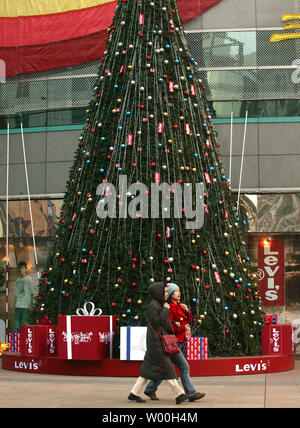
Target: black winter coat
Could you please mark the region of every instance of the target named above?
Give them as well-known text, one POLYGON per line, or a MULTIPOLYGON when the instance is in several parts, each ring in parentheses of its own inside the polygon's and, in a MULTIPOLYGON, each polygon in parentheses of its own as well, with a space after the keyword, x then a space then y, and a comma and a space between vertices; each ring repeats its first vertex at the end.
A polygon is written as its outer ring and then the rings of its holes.
POLYGON ((150 326, 149 323, 161 334, 174 334, 169 318, 169 310, 164 307, 165 299, 164 301, 165 285, 163 282, 150 284, 149 289, 152 299, 149 304, 148 309, 147 341, 147 350, 140 371, 140 376, 144 378, 156 381, 168 379, 178 379, 172 362, 169 356, 164 353, 160 339, 150 326))

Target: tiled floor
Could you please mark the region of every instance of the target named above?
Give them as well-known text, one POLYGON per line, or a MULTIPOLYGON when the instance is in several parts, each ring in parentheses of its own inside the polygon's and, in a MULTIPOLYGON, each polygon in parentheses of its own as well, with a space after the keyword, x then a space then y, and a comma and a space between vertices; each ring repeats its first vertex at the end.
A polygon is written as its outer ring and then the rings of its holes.
MULTIPOLYGON (((163 382, 157 393, 161 401, 147 401, 146 405, 129 402, 127 396, 135 381, 135 378, 121 378, 61 376, 25 373, 3 370, 0 361, 0 383, 1 387, 0 408, 100 408, 131 408, 144 407, 152 409, 161 408, 179 408, 171 397, 168 386, 163 382)), ((300 408, 300 361, 298 358, 295 365, 295 370, 278 373, 251 375, 206 377, 197 377, 191 378, 197 390, 207 394, 201 401, 191 403, 186 401, 180 405, 180 409, 222 408, 257 407, 265 408, 293 407, 300 408)))

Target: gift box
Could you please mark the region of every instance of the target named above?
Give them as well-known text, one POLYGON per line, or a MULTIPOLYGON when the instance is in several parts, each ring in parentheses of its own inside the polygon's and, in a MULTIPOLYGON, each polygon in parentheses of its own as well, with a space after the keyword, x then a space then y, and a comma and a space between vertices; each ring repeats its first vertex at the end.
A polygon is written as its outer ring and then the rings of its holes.
POLYGON ((9 342, 9 352, 20 352, 20 333, 15 332, 13 333, 9 333, 9 338, 8 336, 9 342))
POLYGON ((266 324, 268 325, 273 324, 273 325, 277 324, 278 316, 276 315, 264 315, 265 323, 266 324))
POLYGON ((205 337, 189 337, 191 338, 187 338, 182 347, 182 351, 185 356, 187 360, 200 360, 207 359, 208 357, 208 339, 205 337))
POLYGON ((125 327, 120 327, 120 360, 131 360, 140 361, 144 360, 144 356, 146 351, 146 345, 147 327, 134 327, 129 326, 125 327))
POLYGON ((20 351, 22 356, 42 357, 57 356, 57 326, 47 325, 22 325, 20 335, 20 351))
POLYGON ((115 317, 113 316, 66 315, 66 316, 58 316, 58 358, 72 360, 95 360, 112 359, 113 353, 113 338, 115 331, 115 317))
POLYGON ((292 337, 292 325, 262 325, 262 352, 264 355, 277 354, 284 354, 289 355, 293 353, 294 349, 292 337))

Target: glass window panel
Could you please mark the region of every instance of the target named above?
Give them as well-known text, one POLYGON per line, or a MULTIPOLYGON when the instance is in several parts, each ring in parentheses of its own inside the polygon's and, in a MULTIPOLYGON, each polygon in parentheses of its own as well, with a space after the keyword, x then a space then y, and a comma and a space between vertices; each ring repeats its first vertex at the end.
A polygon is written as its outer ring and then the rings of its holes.
POLYGON ((200 67, 206 68, 211 67, 261 66, 291 65, 295 59, 299 58, 300 52, 300 39, 292 39, 276 43, 269 43, 270 36, 274 33, 281 33, 288 34, 290 31, 282 29, 282 30, 235 31, 209 32, 197 32, 187 33, 187 39, 192 54, 198 62, 200 67))
POLYGON ((244 99, 250 99, 257 98, 257 75, 256 70, 218 70, 216 71, 209 71, 200 73, 202 79, 206 87, 206 96, 211 100, 222 100, 231 99, 235 100, 244 99))
POLYGON ((282 99, 278 99, 274 100, 261 100, 239 101, 217 101, 211 102, 212 106, 210 109, 213 113, 213 117, 219 119, 231 119, 231 112, 233 112, 234 119, 245 118, 245 110, 247 105, 249 118, 262 118, 266 117, 268 118, 272 117, 276 118, 289 117, 298 117, 300 109, 300 99, 294 99, 288 100, 282 99))
POLYGON ((224 67, 247 66, 256 66, 256 31, 246 31, 240 32, 238 31, 224 32, 194 33, 187 33, 187 38, 189 46, 193 55, 197 61, 200 67, 224 67))
POLYGON ((257 31, 257 65, 265 66, 266 65, 292 65, 292 63, 295 59, 299 58, 300 52, 300 40, 288 40, 274 43, 270 43, 269 39, 272 33, 290 33, 287 31, 282 29, 282 31, 257 31))
MULTIPOLYGON (((290 324, 297 320, 297 325, 300 326, 300 234, 278 234, 272 235, 272 233, 267 235, 271 237, 271 238, 284 240, 285 254, 285 307, 276 307, 274 306, 262 307, 266 314, 278 314, 278 324, 286 323, 290 324)), ((251 267, 254 272, 257 268, 257 251, 259 241, 266 236, 262 234, 249 233, 244 237, 247 244, 247 251, 251 261, 251 267)), ((296 352, 300 353, 300 339, 298 334, 296 346, 296 352)))
POLYGON ((261 70, 257 70, 257 90, 258 98, 295 98, 300 99, 300 84, 293 81, 293 69, 279 69, 263 70, 259 69, 261 70))
POLYGON ((300 99, 300 84, 293 81, 292 77, 293 69, 268 69, 264 70, 260 69, 256 70, 244 69, 242 70, 221 70, 202 72, 200 74, 202 79, 206 85, 206 94, 209 100, 222 100, 231 99, 235 100, 268 99, 287 99, 291 98, 300 99))
POLYGON ((72 124, 72 110, 68 109, 64 110, 62 110, 48 111, 47 116, 48 121, 47 122, 47 126, 59 126, 68 125, 72 124))
MULTIPOLYGON (((55 236, 55 224, 60 214, 60 210, 63 202, 62 198, 57 200, 31 200, 31 206, 33 218, 35 237, 51 237, 55 236)), ((31 222, 30 219, 29 205, 27 200, 21 200, 17 201, 9 201, 9 238, 19 238, 24 239, 32 236, 31 222)), ((0 238, 5 237, 6 235, 6 201, 0 201, 0 238)))
POLYGON ((300 232, 300 193, 295 194, 264 194, 258 195, 258 232, 300 232))

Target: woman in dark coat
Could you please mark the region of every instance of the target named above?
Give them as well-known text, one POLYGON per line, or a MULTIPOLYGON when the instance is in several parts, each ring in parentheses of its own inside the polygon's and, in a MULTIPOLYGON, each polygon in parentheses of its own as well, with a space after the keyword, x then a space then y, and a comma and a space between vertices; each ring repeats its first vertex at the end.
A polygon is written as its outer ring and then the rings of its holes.
POLYGON ((130 400, 138 402, 146 402, 140 396, 149 379, 156 381, 165 379, 171 388, 177 404, 179 404, 186 399, 184 392, 179 385, 174 367, 170 357, 163 352, 161 340, 152 328, 151 325, 158 331, 160 335, 167 334, 174 334, 169 318, 169 305, 166 301, 168 297, 168 287, 162 282, 150 284, 149 291, 152 298, 148 307, 147 345, 147 350, 140 371, 140 375, 135 384, 128 398, 130 400))

